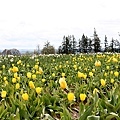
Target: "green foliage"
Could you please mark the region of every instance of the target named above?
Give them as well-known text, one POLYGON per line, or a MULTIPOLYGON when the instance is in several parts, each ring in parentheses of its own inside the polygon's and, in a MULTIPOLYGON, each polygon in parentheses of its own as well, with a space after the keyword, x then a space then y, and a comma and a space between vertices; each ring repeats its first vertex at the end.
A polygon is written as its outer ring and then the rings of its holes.
POLYGON ((20 120, 25 119, 29 120, 33 119, 37 120, 41 119, 42 120, 48 120, 46 119, 52 120, 56 119, 65 120, 120 120, 120 92, 119 94, 120 88, 119 86, 120 82, 120 71, 119 73, 120 55, 118 54, 88 54, 90 55, 84 54, 79 55, 53 55, 31 56, 9 57, 0 57, 1 64, 0 65, 0 119, 2 120, 6 119, 7 120, 20 120), (60 86, 60 78, 65 78, 67 86, 64 90, 60 86), (68 96, 69 91, 73 93, 75 97, 72 101, 69 101, 68 96), (17 73, 17 77, 14 76, 13 67, 15 65, 18 69, 17 73), (86 96, 85 100, 82 101, 80 98, 80 93, 84 93, 86 96), (23 99, 23 93, 28 93, 28 100, 23 99), (27 75, 28 72, 30 72, 32 76, 35 75, 35 78, 32 77, 28 78, 27 75), (96 67, 95 63, 96 61, 100 61, 101 65, 96 67), (30 87, 29 82, 32 81, 34 85, 33 89, 30 87), (101 79, 105 80, 105 84, 104 87, 101 83, 101 79), (6 97, 1 96, 3 91, 6 91, 6 97), (40 93, 37 93, 36 88, 41 88, 40 93), (11 78, 16 78, 16 82, 14 83, 11 78), (16 85, 18 82, 20 86, 17 90, 16 85), (88 73, 93 72, 93 77, 88 73), (83 74, 78 76, 78 72, 83 74), (118 75, 114 74, 118 71, 118 75), (114 81, 110 82, 112 78, 114 81))

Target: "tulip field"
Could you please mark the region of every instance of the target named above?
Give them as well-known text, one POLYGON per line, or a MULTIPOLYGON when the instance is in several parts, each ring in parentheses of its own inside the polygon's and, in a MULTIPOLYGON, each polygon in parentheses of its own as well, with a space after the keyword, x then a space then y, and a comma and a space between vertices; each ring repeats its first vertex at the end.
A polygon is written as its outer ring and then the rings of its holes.
POLYGON ((113 53, 107 54, 109 53, 99 54, 94 54, 62 55, 51 55, 29 56, 1 56, 0 59, 0 120, 120 120, 120 54, 113 53))

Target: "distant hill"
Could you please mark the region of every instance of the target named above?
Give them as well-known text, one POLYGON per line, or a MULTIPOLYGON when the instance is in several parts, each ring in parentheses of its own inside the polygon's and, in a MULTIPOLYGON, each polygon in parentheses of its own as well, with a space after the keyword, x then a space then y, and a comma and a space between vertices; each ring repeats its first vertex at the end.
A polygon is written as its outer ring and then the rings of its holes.
MULTIPOLYGON (((19 50, 21 54, 23 54, 27 52, 34 52, 34 49, 17 49, 19 50)), ((4 50, 0 50, 0 53, 4 52, 2 51, 4 50)))
POLYGON ((27 52, 34 52, 34 49, 19 49, 20 53, 23 54, 27 52))

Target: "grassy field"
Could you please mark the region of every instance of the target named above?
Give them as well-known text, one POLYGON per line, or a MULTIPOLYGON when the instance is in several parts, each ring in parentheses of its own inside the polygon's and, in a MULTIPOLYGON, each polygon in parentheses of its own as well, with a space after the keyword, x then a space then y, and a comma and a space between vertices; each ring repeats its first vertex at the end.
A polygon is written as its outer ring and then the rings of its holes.
POLYGON ((59 55, 37 56, 25 56, 15 57, 11 56, 5 57, 0 57, 0 119, 3 120, 120 120, 120 71, 120 54, 81 54, 79 55, 59 55))

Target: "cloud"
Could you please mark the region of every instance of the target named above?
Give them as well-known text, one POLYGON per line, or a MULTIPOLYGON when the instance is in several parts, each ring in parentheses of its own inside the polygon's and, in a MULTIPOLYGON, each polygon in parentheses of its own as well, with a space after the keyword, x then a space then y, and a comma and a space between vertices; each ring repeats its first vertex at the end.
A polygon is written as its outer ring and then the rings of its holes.
POLYGON ((41 49, 42 48, 47 40, 53 45, 57 48, 61 44, 64 35, 74 35, 77 41, 81 37, 83 33, 89 37, 93 35, 94 27, 96 28, 98 34, 102 41, 104 40, 104 36, 107 35, 109 40, 111 40, 113 36, 115 39, 119 39, 118 34, 119 31, 120 33, 120 23, 119 10, 120 12, 119 4, 119 0, 114 1, 114 0, 80 0, 26 0, 5 0, 0 2, 0 44, 0 49, 3 48, 11 47, 11 48, 15 47, 20 48, 31 48, 35 49, 38 44, 40 44, 41 49))

